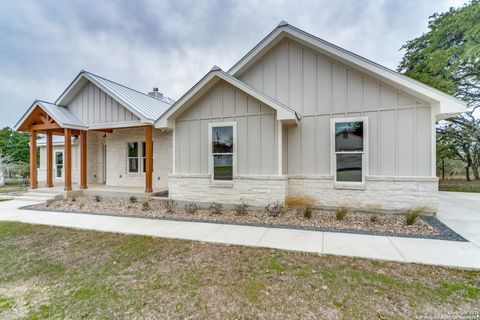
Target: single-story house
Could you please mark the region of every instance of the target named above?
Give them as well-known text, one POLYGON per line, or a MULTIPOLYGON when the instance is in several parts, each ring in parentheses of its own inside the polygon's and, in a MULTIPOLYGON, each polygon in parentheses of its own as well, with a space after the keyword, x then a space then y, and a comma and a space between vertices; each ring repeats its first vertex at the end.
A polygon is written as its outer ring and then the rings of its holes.
MULTIPOLYGON (((264 206, 274 201, 293 203, 308 201, 322 207, 347 207, 393 211, 421 207, 430 212, 436 212, 438 184, 435 154, 435 125, 437 121, 462 113, 467 109, 464 103, 446 94, 307 33, 282 21, 275 29, 226 72, 215 66, 176 102, 159 100, 86 72, 81 73, 53 105, 37 100, 16 126, 17 130, 32 131, 32 155, 34 151, 36 132, 65 132, 65 151, 73 133, 80 136, 79 143, 79 186, 84 188, 89 181, 110 185, 146 183, 146 192, 153 191, 149 184, 152 154, 155 187, 168 189, 169 198, 179 201, 234 204, 243 201, 252 205, 264 206), (147 148, 153 140, 153 152, 147 148), (82 172, 88 172, 88 177, 82 177, 82 172), (87 153, 89 160, 82 160, 87 153)), ((47 171, 53 173, 52 160, 47 159, 47 171)), ((52 182, 47 173, 47 185, 52 182)))

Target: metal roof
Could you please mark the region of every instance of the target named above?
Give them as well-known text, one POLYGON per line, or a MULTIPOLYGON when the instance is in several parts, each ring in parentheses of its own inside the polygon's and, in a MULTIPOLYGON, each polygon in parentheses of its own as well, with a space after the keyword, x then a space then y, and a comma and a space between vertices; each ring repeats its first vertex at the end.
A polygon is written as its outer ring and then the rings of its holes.
MULTIPOLYGON (((53 135, 52 138, 52 144, 57 145, 63 145, 65 140, 64 141, 64 136, 58 135, 53 135)), ((39 139, 37 141, 37 146, 42 146, 46 145, 47 141, 47 137, 44 135, 39 135, 39 139)), ((71 138, 72 143, 76 142, 78 140, 74 137, 71 138)))
POLYGON ((83 130, 87 128, 87 125, 79 118, 75 115, 68 109, 64 107, 48 102, 40 100, 35 100, 22 117, 17 123, 14 128, 17 130, 23 122, 24 122, 37 106, 39 106, 53 118, 57 124, 64 128, 78 129, 83 130))
POLYGON ((40 105, 57 123, 63 127, 73 126, 78 127, 82 127, 87 128, 87 125, 78 117, 74 114, 67 108, 51 103, 39 100, 38 100, 36 105, 40 105))
POLYGON ((167 111, 172 104, 172 99, 165 97, 158 99, 110 80, 86 71, 81 71, 74 80, 67 88, 57 100, 55 104, 62 105, 67 105, 73 97, 71 92, 75 92, 81 88, 78 87, 83 87, 82 79, 87 79, 99 87, 133 113, 143 120, 152 122, 156 120, 167 111))

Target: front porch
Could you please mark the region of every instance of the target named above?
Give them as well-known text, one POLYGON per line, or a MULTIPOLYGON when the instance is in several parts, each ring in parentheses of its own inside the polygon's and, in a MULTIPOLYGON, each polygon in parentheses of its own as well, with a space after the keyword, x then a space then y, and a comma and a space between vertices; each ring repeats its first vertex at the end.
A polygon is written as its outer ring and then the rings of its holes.
POLYGON ((117 197, 128 198, 133 196, 139 199, 149 199, 155 197, 162 198, 168 196, 168 190, 164 189, 154 189, 150 192, 147 193, 143 187, 125 186, 110 186, 103 184, 94 183, 89 185, 89 189, 82 189, 79 184, 72 184, 72 190, 64 191, 64 184, 55 184, 51 187, 47 187, 47 185, 43 184, 38 185, 36 189, 31 188, 21 197, 19 199, 25 198, 27 200, 43 200, 64 199, 83 196, 117 197))
MULTIPOLYGON (((155 191, 153 180, 153 158, 154 130, 152 125, 136 123, 131 127, 109 126, 90 128, 74 115, 66 108, 42 101, 36 101, 18 124, 17 130, 30 132, 30 190, 36 190, 39 186, 39 169, 37 163, 37 136, 39 132, 46 136, 43 155, 46 159, 41 170, 45 184, 41 190, 47 194, 49 188, 53 194, 62 191, 66 195, 82 194, 127 195, 151 196, 166 189, 166 181, 158 169, 156 170, 155 191), (63 136, 63 146, 54 148, 53 139, 54 135, 63 136), (78 145, 72 145, 73 137, 78 137, 78 145), (63 121, 67 117, 69 121, 63 121)), ((165 140, 160 130, 155 130, 156 143, 165 140)), ((163 176, 168 173, 168 169, 161 168, 163 176)), ((163 159, 160 155, 156 154, 157 163, 163 159)))

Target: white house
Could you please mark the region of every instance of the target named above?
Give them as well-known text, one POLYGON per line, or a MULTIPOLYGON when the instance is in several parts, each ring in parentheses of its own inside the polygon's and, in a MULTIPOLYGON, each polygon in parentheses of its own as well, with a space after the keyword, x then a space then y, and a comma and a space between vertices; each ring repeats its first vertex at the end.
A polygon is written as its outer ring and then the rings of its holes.
MULTIPOLYGON (((178 201, 237 203, 243 200, 250 204, 263 206, 272 201, 286 202, 307 199, 322 207, 349 207, 393 211, 422 207, 431 212, 436 212, 438 183, 435 170, 435 121, 465 112, 465 104, 450 96, 309 34, 282 21, 278 26, 226 73, 216 66, 176 102, 154 98, 86 72, 81 72, 54 104, 36 101, 16 126, 17 130, 36 132, 62 132, 68 138, 63 149, 71 149, 68 129, 81 137, 72 144, 77 145, 78 170, 68 169, 84 188, 89 182, 110 185, 145 185, 146 193, 156 189, 168 189, 170 198, 178 201), (87 176, 82 183, 82 172, 87 172, 87 176), (153 151, 147 147, 152 139, 153 151)), ((57 162, 39 166, 38 180, 43 179, 42 168, 48 168, 46 172, 60 173, 57 162)), ((56 158, 55 143, 50 143, 52 158, 56 158)))

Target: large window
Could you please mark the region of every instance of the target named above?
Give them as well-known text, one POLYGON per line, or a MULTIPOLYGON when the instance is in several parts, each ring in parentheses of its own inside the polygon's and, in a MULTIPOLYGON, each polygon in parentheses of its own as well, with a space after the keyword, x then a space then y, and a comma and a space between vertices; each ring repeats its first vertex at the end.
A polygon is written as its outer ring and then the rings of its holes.
POLYGON ((226 181, 233 180, 235 161, 235 123, 221 123, 217 124, 210 124, 211 132, 211 171, 213 175, 213 180, 222 181, 226 181))
POLYGON ((366 173, 366 143, 367 123, 366 118, 355 118, 351 119, 332 119, 332 128, 334 132, 333 139, 333 165, 336 182, 359 183, 364 182, 364 177, 366 173))
MULTIPOLYGON (((127 169, 128 173, 141 173, 139 172, 146 173, 146 142, 127 142, 127 169)), ((153 163, 153 158, 151 162, 153 163)), ((152 148, 153 151, 153 145, 152 148)), ((153 164, 152 166, 153 169, 153 164)))

